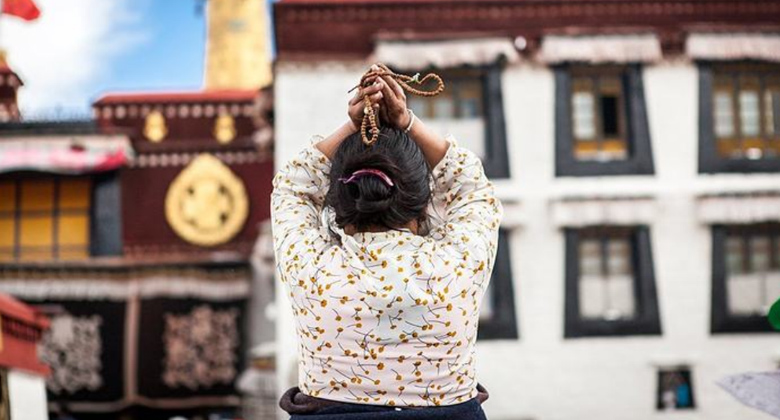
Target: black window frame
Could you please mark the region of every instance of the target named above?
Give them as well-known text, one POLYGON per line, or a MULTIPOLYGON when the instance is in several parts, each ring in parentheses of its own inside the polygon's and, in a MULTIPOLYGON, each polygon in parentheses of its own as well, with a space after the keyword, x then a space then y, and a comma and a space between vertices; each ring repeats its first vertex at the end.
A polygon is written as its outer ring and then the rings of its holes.
MULTIPOLYGON (((423 75, 429 72, 445 72, 449 70, 460 70, 477 71, 481 80, 483 100, 483 111, 485 122, 485 156, 481 158, 485 173, 490 179, 505 179, 511 177, 506 131, 502 84, 502 74, 505 60, 500 59, 490 64, 478 66, 464 66, 442 69, 430 67, 424 70, 417 70, 423 75)), ((409 70, 399 70, 407 73, 409 70)), ((445 76, 445 90, 447 80, 445 76)))
POLYGON ((641 225, 636 226, 590 226, 582 228, 565 228, 565 298, 564 321, 564 339, 595 337, 626 336, 638 336, 642 335, 657 336, 662 335, 662 330, 659 311, 649 226, 641 225), (634 267, 634 286, 636 315, 631 319, 606 320, 596 319, 584 319, 580 316, 579 293, 579 245, 582 229, 603 229, 607 232, 613 229, 631 229, 632 259, 634 267))
MULTIPOLYGON (((731 159, 719 156, 717 150, 717 141, 714 130, 714 112, 713 93, 715 76, 713 68, 724 62, 698 61, 697 65, 699 74, 699 113, 698 172, 704 174, 727 173, 767 173, 780 172, 780 157, 772 159, 731 159)), ((728 62, 732 64, 746 63, 745 64, 760 63, 756 61, 728 62)))
POLYGON ((712 250, 712 281, 711 304, 711 318, 710 333, 715 334, 744 333, 779 333, 773 329, 766 316, 757 314, 753 315, 734 315, 729 312, 728 303, 728 270, 726 266, 726 242, 730 229, 759 230, 764 226, 772 225, 774 229, 780 229, 780 225, 776 223, 762 223, 747 225, 737 225, 719 224, 711 226, 712 250))
POLYGON ((511 255, 508 237, 511 232, 500 228, 499 232, 497 254, 490 282, 491 282, 492 292, 491 296, 494 315, 491 319, 479 321, 478 332, 478 340, 519 339, 514 297, 514 288, 511 264, 511 255))
MULTIPOLYGON (((628 158, 623 160, 597 161, 578 160, 574 154, 573 124, 572 117, 572 73, 585 66, 575 63, 566 63, 554 67, 555 87, 555 134, 556 144, 555 151, 556 177, 614 176, 623 175, 653 175, 655 171, 642 75, 642 65, 634 63, 621 66, 622 72, 624 107, 628 153, 628 158)), ((593 70, 608 66, 592 65, 593 70)))
POLYGON ((93 176, 92 207, 90 215, 90 256, 94 257, 103 256, 121 256, 123 252, 121 188, 119 171, 111 171, 98 174, 93 176))

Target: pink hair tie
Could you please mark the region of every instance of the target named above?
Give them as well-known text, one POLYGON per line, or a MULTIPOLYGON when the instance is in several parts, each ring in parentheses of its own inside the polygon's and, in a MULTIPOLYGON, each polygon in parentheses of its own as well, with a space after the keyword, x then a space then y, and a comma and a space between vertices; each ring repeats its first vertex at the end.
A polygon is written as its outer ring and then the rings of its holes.
POLYGON ((361 169, 352 173, 350 177, 346 178, 342 177, 338 180, 345 184, 352 183, 358 179, 367 176, 373 176, 377 177, 383 181, 388 187, 393 187, 394 184, 390 177, 382 171, 377 169, 361 169))

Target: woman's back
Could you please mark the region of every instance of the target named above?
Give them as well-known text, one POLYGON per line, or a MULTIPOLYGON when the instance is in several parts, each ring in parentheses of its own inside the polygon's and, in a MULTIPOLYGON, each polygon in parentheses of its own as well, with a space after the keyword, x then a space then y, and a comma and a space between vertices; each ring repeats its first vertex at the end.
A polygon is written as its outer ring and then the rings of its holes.
POLYGON ((292 304, 300 343, 299 387, 304 394, 331 400, 355 403, 396 406, 451 405, 467 401, 477 396, 474 357, 479 307, 492 270, 502 209, 476 155, 453 144, 433 170, 433 206, 442 209, 444 220, 424 237, 403 229, 347 234, 337 226, 332 213, 321 214, 332 179, 330 161, 315 148, 308 148, 276 175, 273 201, 274 235, 278 266, 292 304))

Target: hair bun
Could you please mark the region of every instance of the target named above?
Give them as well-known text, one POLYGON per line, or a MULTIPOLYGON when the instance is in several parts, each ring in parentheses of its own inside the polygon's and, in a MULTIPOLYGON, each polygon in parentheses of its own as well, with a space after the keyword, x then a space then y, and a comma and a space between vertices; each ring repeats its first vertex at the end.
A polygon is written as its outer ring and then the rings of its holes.
POLYGON ((357 179, 348 185, 348 189, 352 197, 355 201, 355 209, 358 213, 369 214, 386 211, 391 205, 394 188, 387 185, 381 179, 371 176, 368 176, 357 179))
POLYGON ((409 222, 422 219, 425 215, 431 197, 430 180, 430 170, 422 152, 414 141, 401 131, 392 128, 382 127, 379 141, 370 146, 366 146, 358 133, 353 134, 340 144, 331 162, 330 186, 324 203, 334 209, 336 225, 342 228, 350 224, 360 231, 373 227, 381 227, 392 229, 407 226, 409 222))
POLYGON ((379 200, 374 201, 361 198, 356 200, 355 204, 355 208, 357 212, 365 214, 372 214, 387 211, 391 204, 392 200, 388 198, 389 199, 379 200))

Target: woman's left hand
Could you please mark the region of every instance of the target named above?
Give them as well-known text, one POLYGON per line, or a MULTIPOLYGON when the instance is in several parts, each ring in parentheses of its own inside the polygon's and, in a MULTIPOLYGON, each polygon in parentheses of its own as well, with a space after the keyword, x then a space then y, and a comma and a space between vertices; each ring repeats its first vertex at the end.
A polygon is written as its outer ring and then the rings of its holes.
POLYGON ((406 96, 402 88, 398 82, 389 75, 381 76, 381 80, 383 97, 381 109, 382 118, 390 125, 401 130, 406 129, 409 125, 411 116, 408 111, 406 96))

